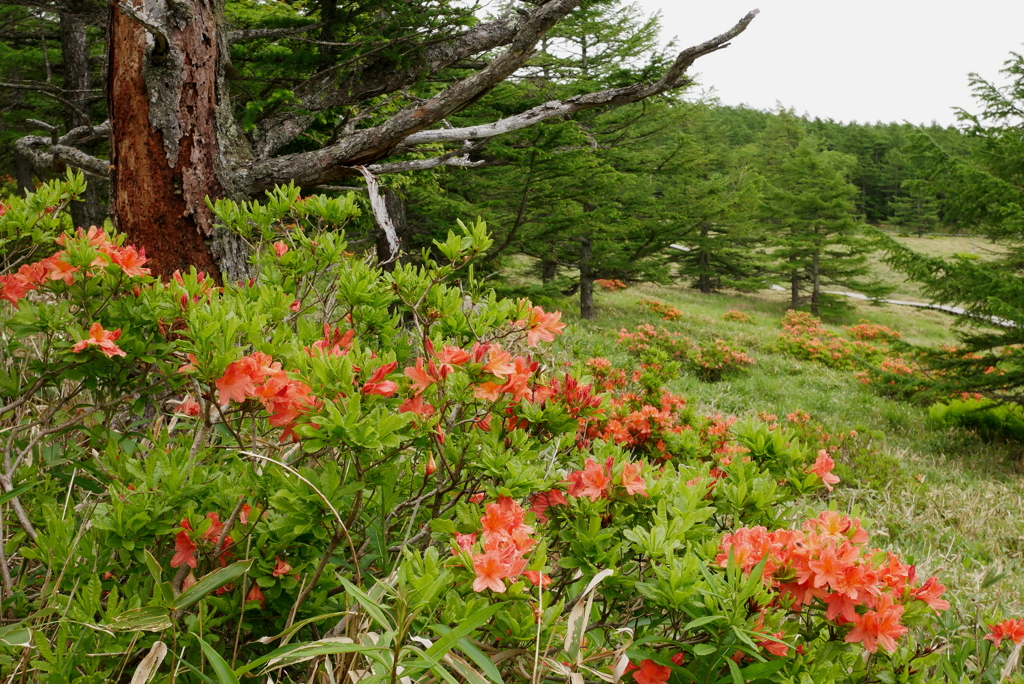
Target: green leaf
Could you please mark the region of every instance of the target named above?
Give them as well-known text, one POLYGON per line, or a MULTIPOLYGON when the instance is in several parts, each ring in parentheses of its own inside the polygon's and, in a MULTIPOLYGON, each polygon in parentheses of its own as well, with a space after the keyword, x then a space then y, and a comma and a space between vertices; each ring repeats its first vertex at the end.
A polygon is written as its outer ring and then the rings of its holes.
POLYGON ((731 676, 732 676, 734 684, 744 684, 745 681, 741 672, 737 664, 731 659, 726 659, 726 663, 728 664, 731 676))
POLYGON ((287 629, 274 636, 263 637, 256 640, 258 643, 268 644, 281 639, 286 641, 299 630, 307 625, 321 620, 344 616, 347 612, 335 612, 316 616, 297 622, 287 629))
POLYGON ((696 656, 701 657, 705 657, 714 653, 718 650, 714 645, 708 644, 698 644, 693 647, 693 651, 696 656))
POLYGON ((187 608, 196 603, 210 593, 236 579, 246 573, 251 567, 253 560, 237 562, 208 574, 203 577, 194 585, 182 593, 171 603, 170 607, 175 610, 187 608))
POLYGON ((0 496, 0 506, 8 502, 26 492, 35 486, 41 481, 37 480, 37 481, 17 487, 10 491, 0 496))
MULTIPOLYGON (((437 664, 446 652, 452 649, 457 642, 486 622, 501 608, 501 604, 495 604, 476 614, 470 619, 463 622, 436 641, 424 654, 425 666, 429 668, 437 664)), ((423 666, 424 664, 417 660, 408 666, 423 666)))
POLYGON ((0 643, 9 646, 17 646, 28 647, 32 645, 32 632, 28 627, 23 627, 19 623, 6 626, 0 628, 0 643))
POLYGON ((170 628, 172 624, 168 609, 160 607, 149 606, 126 611, 120 615, 112 622, 104 626, 113 630, 122 631, 143 631, 160 632, 170 628))
POLYGON ((238 678, 227 662, 216 652, 216 650, 200 637, 196 636, 205 656, 210 663, 220 684, 240 684, 238 678))
POLYGON ((376 622, 389 631, 395 631, 395 628, 387 616, 383 608, 364 592, 344 578, 339 578, 342 583, 345 587, 346 593, 353 597, 376 622))
POLYGON ((377 646, 367 646, 328 639, 318 641, 293 644, 279 648, 266 655, 236 669, 233 674, 240 676, 245 674, 265 665, 264 673, 271 670, 304 661, 317 656, 344 653, 360 653, 384 665, 388 664, 379 655, 385 648, 377 646))
MULTIPOLYGON (((470 658, 483 672, 490 680, 496 684, 504 684, 499 670, 489 658, 466 638, 464 637, 458 641, 458 649, 470 658)), ((430 627, 437 632, 443 634, 448 634, 451 628, 439 624, 435 624, 430 627)))
POLYGON ((694 620, 690 622, 684 627, 684 631, 690 631, 696 628, 715 621, 725 619, 725 616, 719 615, 714 615, 710 616, 705 616, 694 620))

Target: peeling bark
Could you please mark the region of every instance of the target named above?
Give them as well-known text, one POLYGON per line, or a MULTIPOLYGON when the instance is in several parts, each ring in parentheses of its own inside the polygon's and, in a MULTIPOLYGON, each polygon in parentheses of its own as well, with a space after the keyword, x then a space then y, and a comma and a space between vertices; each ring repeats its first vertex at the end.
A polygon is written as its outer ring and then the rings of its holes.
POLYGON ((228 194, 221 177, 228 175, 222 155, 226 144, 221 113, 226 106, 226 97, 220 100, 223 76, 220 53, 222 38, 218 21, 221 8, 207 0, 186 0, 165 4, 151 0, 136 8, 164 34, 156 35, 117 7, 111 9, 110 28, 109 106, 111 127, 112 202, 111 210, 115 223, 134 245, 145 247, 154 273, 164 275, 193 266, 215 275, 237 276, 245 268, 229 238, 215 235, 213 214, 206 204, 206 197, 219 198, 228 194))

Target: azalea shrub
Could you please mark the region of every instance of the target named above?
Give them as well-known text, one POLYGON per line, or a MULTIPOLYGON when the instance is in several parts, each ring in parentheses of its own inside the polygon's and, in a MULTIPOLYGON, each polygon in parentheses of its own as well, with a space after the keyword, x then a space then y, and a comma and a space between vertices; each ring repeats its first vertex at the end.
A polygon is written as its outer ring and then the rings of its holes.
POLYGON ((675 369, 681 369, 692 373, 702 380, 708 382, 719 381, 728 375, 745 369, 755 362, 743 351, 735 348, 734 343, 719 338, 712 341, 698 342, 675 332, 641 323, 633 333, 621 328, 617 341, 627 352, 640 359, 643 365, 663 371, 661 377, 668 377, 675 369))
POLYGON ((908 560, 869 544, 868 524, 828 507, 838 437, 813 431, 809 420, 704 416, 656 383, 657 371, 592 359, 569 368, 553 362, 548 345, 565 331, 561 316, 525 301, 500 299, 475 278, 472 262, 492 245, 483 224, 459 225, 433 251, 384 271, 372 257, 350 252, 343 230, 360 212, 354 197, 300 197, 297 187, 276 188, 262 203, 214 202, 220 225, 239 234, 251 248, 253 278, 232 284, 193 270, 157 280, 147 271, 147 256, 109 228, 72 228, 61 208, 78 190, 67 181, 8 205, 40 230, 0 229, 28 241, 0 275, 0 426, 3 438, 0 672, 7 681, 344 682, 490 683, 558 681, 652 684, 733 681, 835 682, 918 681, 986 673, 1004 666, 1023 630, 1015 617, 1000 616, 988 639, 966 639, 937 616, 947 608, 940 579, 920 576, 908 560))
POLYGON ((612 292, 622 290, 627 288, 626 284, 620 280, 616 279, 597 279, 593 282, 606 291, 612 292))
POLYGON ((747 313, 737 310, 729 310, 722 316, 723 320, 744 323, 753 323, 754 319, 747 313))
POLYGON ((656 300, 643 299, 639 301, 639 305, 647 309, 662 319, 666 321, 678 320, 685 317, 685 313, 672 305, 656 300))
POLYGON ((887 348, 885 342, 888 338, 874 331, 874 327, 867 328, 865 324, 847 330, 853 339, 845 337, 825 328, 819 319, 806 312, 790 310, 786 313, 781 322, 782 331, 773 346, 776 351, 798 358, 819 363, 832 368, 853 369, 882 357, 887 348), (865 341, 866 338, 880 343, 875 344, 865 341))

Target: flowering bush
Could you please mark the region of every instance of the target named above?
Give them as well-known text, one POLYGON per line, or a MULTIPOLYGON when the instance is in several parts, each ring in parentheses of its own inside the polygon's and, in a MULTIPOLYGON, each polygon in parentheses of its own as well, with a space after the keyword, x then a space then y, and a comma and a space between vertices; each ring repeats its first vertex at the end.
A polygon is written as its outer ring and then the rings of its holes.
POLYGON ((639 304, 647 308, 652 312, 667 321, 682 319, 686 315, 674 306, 655 300, 641 299, 639 304))
POLYGON ((874 341, 878 340, 891 341, 901 339, 902 337, 901 333, 885 326, 874 324, 865 319, 861 319, 857 325, 853 326, 844 326, 844 330, 854 338, 863 341, 874 341))
POLYGON ((786 313, 781 322, 783 330, 776 342, 775 347, 777 351, 802 359, 819 363, 830 367, 852 369, 864 360, 876 357, 882 353, 882 349, 858 339, 850 340, 828 330, 822 326, 821 321, 808 313, 790 310, 786 313))
MULTIPOLYGON (((3 432, 2 504, 0 674, 12 681, 258 681, 470 682, 474 684, 556 680, 653 683, 727 681, 893 681, 907 673, 956 669, 952 655, 939 664, 928 632, 943 601, 937 579, 921 583, 902 559, 869 548, 858 523, 830 512, 785 533, 809 497, 836 484, 829 447, 775 421, 696 416, 683 399, 652 386, 650 371, 633 373, 596 358, 575 372, 554 371, 543 348, 564 331, 560 316, 524 301, 500 300, 476 281, 468 265, 491 246, 483 224, 464 226, 436 246, 442 259, 397 265, 391 274, 348 250, 342 229, 359 211, 353 198, 298 197, 297 188, 278 188, 262 203, 215 202, 217 217, 251 244, 254 277, 242 283, 221 283, 194 271, 158 281, 146 272, 146 257, 108 229, 71 230, 60 209, 28 210, 38 198, 10 201, 23 220, 55 221, 25 239, 22 259, 4 264, 0 327, 0 428, 3 432)), ((1017 623, 1000 623, 991 646, 1018 639, 1017 623)), ((74 197, 67 182, 53 186, 54 197, 74 197)), ((960 644, 965 663, 983 646, 960 644)))
POLYGON ((616 291, 626 289, 627 285, 620 280, 614 279, 597 279, 593 282, 607 291, 616 291))
POLYGON ((753 364, 753 360, 744 352, 733 348, 732 344, 722 339, 717 339, 712 342, 698 343, 682 335, 646 324, 640 324, 632 334, 624 329, 620 330, 618 341, 627 351, 641 359, 648 366, 658 366, 662 358, 678 363, 683 368, 695 374, 699 379, 709 382, 718 381, 727 375, 744 369, 753 364))
POLYGON ((754 322, 752 317, 744 312, 737 310, 731 310, 722 315, 723 320, 745 323, 752 323, 754 322))

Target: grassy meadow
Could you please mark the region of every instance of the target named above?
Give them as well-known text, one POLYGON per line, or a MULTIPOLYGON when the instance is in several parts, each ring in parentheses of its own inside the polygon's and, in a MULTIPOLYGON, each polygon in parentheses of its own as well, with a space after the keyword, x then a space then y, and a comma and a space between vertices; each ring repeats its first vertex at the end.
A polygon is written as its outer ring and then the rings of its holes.
MULTIPOLYGON (((949 589, 955 609, 970 612, 999 603, 1007 614, 1024 615, 1024 444, 986 441, 966 429, 941 427, 929 421, 927 406, 883 398, 854 378, 853 371, 833 369, 770 351, 786 306, 785 293, 703 295, 683 287, 646 284, 615 292, 596 291, 597 321, 579 321, 574 298, 558 302, 568 326, 556 347, 563 363, 601 356, 626 365, 627 355, 616 343, 618 331, 648 322, 699 340, 730 339, 756 360, 752 368, 717 383, 702 383, 690 374, 664 378, 666 388, 685 396, 699 414, 745 417, 764 412, 783 417, 799 408, 828 430, 857 430, 859 447, 838 462, 837 472, 843 479, 827 503, 863 519, 879 545, 905 555, 925 577, 936 573, 949 589), (638 302, 653 298, 685 312, 683 319, 666 322, 638 302), (754 320, 749 323, 722 320, 729 310, 743 311, 754 320)), ((896 329, 911 343, 933 345, 955 341, 951 317, 941 312, 851 301, 851 309, 840 318, 826 319, 827 326, 837 331, 862 319, 896 329)), ((982 253, 985 244, 965 238, 900 238, 935 254, 962 252, 982 253)), ((507 274, 512 284, 529 285, 526 264, 520 263, 507 274)), ((897 294, 909 298, 917 295, 905 282, 897 294)), ((898 279, 899 274, 879 269, 879 277, 898 279)), ((806 501, 808 509, 826 506, 823 500, 806 501)))

